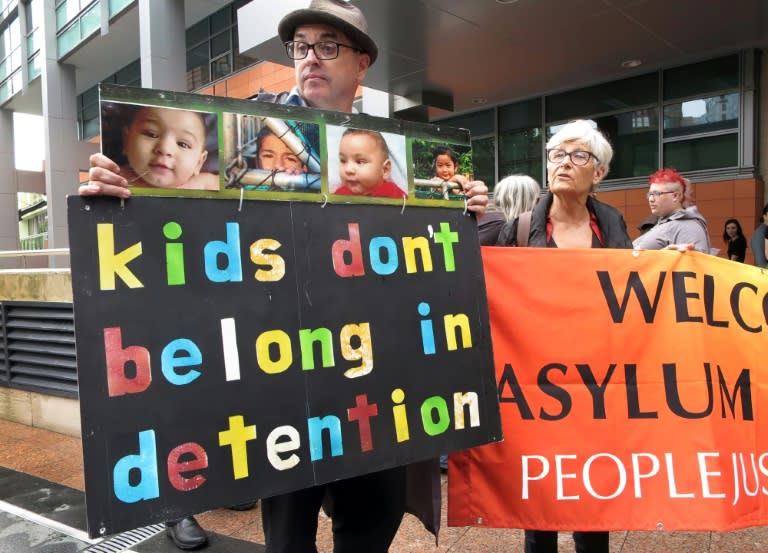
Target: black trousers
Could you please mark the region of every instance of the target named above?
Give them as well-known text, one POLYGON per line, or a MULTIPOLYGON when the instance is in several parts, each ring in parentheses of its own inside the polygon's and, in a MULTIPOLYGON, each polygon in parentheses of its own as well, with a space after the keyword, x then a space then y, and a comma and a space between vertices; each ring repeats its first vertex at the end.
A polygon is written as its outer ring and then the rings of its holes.
MULTIPOLYGON (((557 532, 551 531, 525 530, 525 553, 558 553, 558 548, 557 544, 558 540, 557 532)), ((573 532, 573 536, 577 553, 609 553, 609 532, 573 532)))
POLYGON ((334 553, 386 553, 397 531, 405 511, 406 480, 405 466, 267 498, 261 500, 262 517, 267 553, 316 553, 316 538, 318 514, 326 493, 332 522, 334 545, 334 553))

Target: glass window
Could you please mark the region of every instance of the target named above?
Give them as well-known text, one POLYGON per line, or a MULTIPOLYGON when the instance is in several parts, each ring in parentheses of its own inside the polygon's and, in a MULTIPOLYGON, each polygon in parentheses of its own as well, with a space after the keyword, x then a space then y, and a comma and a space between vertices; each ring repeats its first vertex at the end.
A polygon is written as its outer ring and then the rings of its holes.
POLYGON ((688 65, 664 71, 664 100, 682 98, 731 89, 739 88, 739 61, 738 54, 726 57, 688 65))
POLYGON ((22 60, 21 57, 21 49, 17 48, 12 52, 10 57, 11 63, 11 67, 12 71, 15 71, 21 67, 22 60))
POLYGON ((28 72, 30 81, 39 75, 40 75, 41 71, 40 63, 41 57, 40 55, 36 55, 29 59, 28 66, 28 72))
POLYGON ((86 37, 96 30, 100 28, 100 4, 97 3, 84 14, 80 20, 81 30, 81 39, 86 37))
POLYGON ((526 174, 541 182, 542 174, 543 148, 541 98, 534 99, 505 106, 498 108, 499 146, 499 178, 514 174, 526 174))
POLYGON ((31 31, 39 27, 42 19, 42 0, 30 0, 25 11, 26 23, 28 31, 31 31))
POLYGON ((686 101, 664 106, 664 137, 673 137, 699 133, 719 131, 738 128, 739 110, 739 93, 732 93, 686 101))
POLYGON ((218 57, 220 55, 227 52, 231 51, 230 31, 226 31, 211 38, 211 43, 210 54, 212 58, 218 57))
POLYGON ((664 165, 674 167, 679 171, 688 171, 712 169, 728 167, 736 167, 738 163, 738 132, 716 136, 664 143, 664 165))
POLYGON ((0 34, 0 59, 4 58, 9 55, 9 54, 13 48, 12 47, 10 37, 10 30, 7 26, 0 34))
POLYGON ((523 129, 533 127, 542 127, 541 98, 537 98, 531 100, 500 107, 498 111, 499 127, 499 131, 523 129))
POLYGON ((224 7, 217 12, 210 16, 210 32, 213 34, 228 28, 232 25, 231 6, 224 7))
POLYGON ((210 81, 209 62, 208 43, 206 42, 199 46, 187 51, 187 83, 188 91, 199 87, 210 81))
POLYGON ((14 18, 9 27, 10 31, 10 43, 12 48, 19 46, 21 42, 20 22, 18 18, 14 18))
POLYGON ((440 123, 453 127, 469 129, 472 135, 478 136, 495 133, 494 117, 494 113, 491 109, 441 120, 440 123))
MULTIPOLYGON (((522 129, 514 131, 504 131, 499 134, 499 173, 500 179, 512 174, 524 174, 532 177, 540 183, 542 182, 543 152, 543 139, 540 126, 535 128, 522 129)), ((486 181, 486 183, 493 183, 493 181, 486 181)))
POLYGON ((33 54, 39 50, 38 37, 38 33, 34 32, 27 37, 27 50, 29 54, 33 54))
POLYGON ((99 106, 97 102, 92 104, 84 105, 82 113, 83 114, 83 118, 87 120, 94 119, 98 118, 99 114, 99 106))
POLYGON ((99 125, 100 125, 98 117, 83 122, 83 137, 85 139, 94 137, 98 135, 100 131, 99 125))
MULTIPOLYGON (((87 90, 78 96, 78 119, 81 135, 81 139, 88 139, 98 135, 99 127, 98 84, 87 90)), ((141 86, 140 65, 140 61, 136 60, 100 82, 139 86, 141 86)))
POLYGON ((136 60, 114 74, 114 81, 116 84, 133 85, 137 86, 140 85, 141 75, 141 70, 140 61, 136 60))
POLYGON ((474 179, 481 180, 487 183, 492 184, 496 182, 495 177, 495 137, 489 137, 472 140, 472 160, 474 175, 474 179))
POLYGON ((113 17, 130 4, 131 4, 133 0, 109 0, 109 18, 113 17))
POLYGON ((193 90, 207 84, 211 81, 226 77, 234 71, 241 69, 259 60, 238 54, 237 29, 236 18, 233 18, 234 10, 245 4, 244 0, 240 0, 221 9, 209 17, 199 22, 187 30, 186 37, 187 49, 187 82, 188 90, 193 90))
POLYGON ((86 105, 96 105, 98 102, 98 88, 95 86, 85 91, 85 92, 80 95, 80 103, 85 106, 86 105))
POLYGON ((209 36, 208 19, 206 18, 186 30, 186 41, 187 47, 199 44, 201 42, 207 40, 209 36))
POLYGON ((4 103, 11 95, 10 81, 6 81, 0 85, 0 104, 4 103))
POLYGON ((546 104, 546 122, 566 121, 600 114, 619 111, 654 103, 658 102, 658 73, 652 73, 627 79, 548 96, 546 104))
POLYGON ((658 108, 649 108, 595 119, 599 129, 605 134, 614 150, 614 155, 606 178, 613 179, 646 176, 656 171, 659 166, 658 161, 658 108))
POLYGON ((59 31, 76 18, 83 8, 94 0, 65 0, 57 4, 56 11, 56 29, 59 31))
POLYGON ((42 34, 38 29, 42 16, 42 0, 31 0, 28 4, 25 13, 27 35, 26 39, 27 43, 28 67, 29 77, 31 79, 40 74, 40 59, 36 59, 35 55, 40 48, 40 38, 42 34))
POLYGON ((77 45, 80 39, 79 25, 74 25, 57 37, 58 55, 60 57, 68 52, 77 45))
POLYGON ((233 30, 233 49, 235 53, 234 58, 234 71, 237 71, 255 63, 259 60, 255 56, 245 55, 239 52, 239 42, 237 28, 236 26, 233 30))
POLYGON ((231 55, 227 54, 215 60, 211 64, 211 72, 212 80, 215 80, 224 77, 232 72, 231 64, 230 60, 230 56, 231 55))
POLYGON ((61 30, 69 21, 67 11, 67 7, 66 3, 62 3, 56 7, 55 13, 56 17, 56 27, 57 31, 61 30))

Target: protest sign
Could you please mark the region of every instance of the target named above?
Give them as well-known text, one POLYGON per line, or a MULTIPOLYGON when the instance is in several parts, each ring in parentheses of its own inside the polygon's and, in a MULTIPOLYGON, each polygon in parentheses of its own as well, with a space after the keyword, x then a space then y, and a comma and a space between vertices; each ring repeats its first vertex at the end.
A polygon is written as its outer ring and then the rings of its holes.
POLYGON ((471 178, 472 156, 469 132, 462 129, 355 114, 334 112, 295 106, 105 84, 100 84, 101 141, 103 153, 115 161, 136 195, 317 201, 463 208, 465 199, 458 182, 471 178), (383 188, 359 188, 344 186, 349 177, 340 161, 365 156, 375 163, 380 150, 387 159, 387 167, 379 177, 390 185, 383 188), (455 156, 457 163, 447 172, 437 170, 439 154, 455 156), (350 132, 367 139, 357 151, 349 148, 350 132), (169 150, 176 145, 182 152, 173 163, 167 161, 169 150))
MULTIPOLYGON (((225 187, 228 178, 219 173, 220 189, 161 187, 170 165, 154 170, 127 201, 104 197, 69 197, 68 207, 89 534, 102 535, 431 458, 501 439, 484 284, 475 219, 464 211, 464 199, 420 198, 414 187, 412 170, 404 162, 403 198, 336 196, 328 186, 326 147, 320 147, 319 167, 300 173, 306 177, 300 188, 282 185, 225 187)), ((408 131, 423 140, 436 130, 430 126, 404 124, 363 116, 323 112, 316 121, 319 136, 325 136, 327 123, 385 130, 402 144, 401 155, 410 160, 408 131)), ((252 117, 260 108, 284 121, 310 117, 309 109, 194 97, 195 107, 216 115, 220 138, 222 121, 239 108, 252 117)), ((171 102, 183 108, 191 95, 115 88, 108 102, 139 96, 147 106, 171 102)), ((184 148, 207 163, 214 154, 202 155, 190 136, 184 148)), ((445 131, 434 140, 447 136, 468 143, 467 131, 445 131)), ((184 116, 180 124, 193 129, 201 120, 184 116)), ((143 114, 144 124, 156 124, 163 116, 143 114)), ((207 166, 193 164, 193 181, 207 166)), ((215 157, 226 160, 221 143, 215 157)), ((145 173, 132 164, 125 171, 145 173)))
POLYGON ((694 252, 606 250, 561 250, 526 248, 483 248, 497 379, 505 441, 451 456, 449 475, 449 524, 551 530, 726 530, 768 523, 768 442, 761 415, 768 398, 768 347, 764 338, 768 324, 768 283, 761 269, 694 252))

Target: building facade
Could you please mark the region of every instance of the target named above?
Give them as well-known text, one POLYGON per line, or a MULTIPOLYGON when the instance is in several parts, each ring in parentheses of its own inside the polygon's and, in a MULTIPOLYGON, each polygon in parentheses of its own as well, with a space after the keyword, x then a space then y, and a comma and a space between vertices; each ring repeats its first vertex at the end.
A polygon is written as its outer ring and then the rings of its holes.
MULTIPOLYGON (((418 43, 409 25, 435 20, 441 36, 463 36, 447 15, 460 16, 452 2, 442 0, 438 9, 420 2, 376 2, 361 0, 383 54, 371 72, 371 89, 361 89, 360 108, 371 114, 422 120, 468 128, 472 134, 475 176, 491 185, 510 173, 527 173, 543 183, 545 172, 544 143, 559 125, 576 118, 591 118, 609 137, 616 152, 609 175, 599 188, 599 198, 623 211, 634 237, 634 227, 649 213, 645 197, 647 176, 661 167, 674 166, 696 183, 697 202, 708 220, 713 245, 721 245, 724 220, 735 216, 749 234, 755 227, 764 202, 768 146, 768 33, 764 21, 748 43, 732 42, 717 49, 696 49, 693 41, 686 56, 633 68, 628 76, 593 70, 561 74, 559 83, 514 87, 499 77, 497 85, 480 92, 496 101, 473 98, 470 106, 458 99, 458 90, 473 73, 472 58, 461 55, 461 66, 441 85, 415 92, 404 86, 410 63, 436 64, 452 50, 434 52, 433 28, 418 43)), ((87 169, 89 155, 98 150, 98 82, 105 82, 247 99, 262 89, 277 92, 293 86, 293 69, 275 54, 274 20, 298 2, 279 3, 253 0, 0 0, 0 237, 0 250, 16 250, 29 243, 26 234, 35 233, 39 242, 53 248, 68 247, 65 196, 75 193, 87 169), (43 115, 45 121, 43 143, 27 144, 44 152, 44 173, 38 177, 15 169, 13 111, 43 115), (32 213, 18 202, 19 194, 41 194, 46 205, 38 204, 34 224, 28 222, 32 213), (251 36, 257 30, 267 38, 254 45, 251 36), (39 222, 41 206, 45 208, 44 224, 39 222)), ((768 16, 761 0, 735 0, 735 5, 754 11, 743 18, 768 16)), ((476 57, 487 71, 505 71, 503 58, 476 57)), ((658 0, 651 0, 632 17, 651 17, 658 0)), ((544 34, 548 22, 537 22, 535 12, 517 12, 529 18, 544 34)), ((482 17, 497 19, 494 9, 488 6, 482 17)), ((49 265, 67 264, 66 258, 49 258, 49 265)), ((14 266, 14 260, 0 259, 0 268, 14 266)), ((478 33, 494 32, 490 22, 478 33)), ((536 61, 556 66, 554 58, 536 61)), ((471 39, 463 45, 472 56, 471 39)))

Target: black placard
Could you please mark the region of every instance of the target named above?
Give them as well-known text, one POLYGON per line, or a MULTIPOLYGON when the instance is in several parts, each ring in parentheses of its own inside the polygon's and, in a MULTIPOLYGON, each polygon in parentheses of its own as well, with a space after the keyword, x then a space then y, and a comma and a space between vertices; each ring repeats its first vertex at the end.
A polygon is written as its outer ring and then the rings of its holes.
POLYGON ((484 282, 475 219, 458 209, 367 205, 325 205, 314 203, 186 198, 136 197, 127 199, 69 197, 68 206, 89 533, 93 537, 404 464, 501 439, 484 282))

